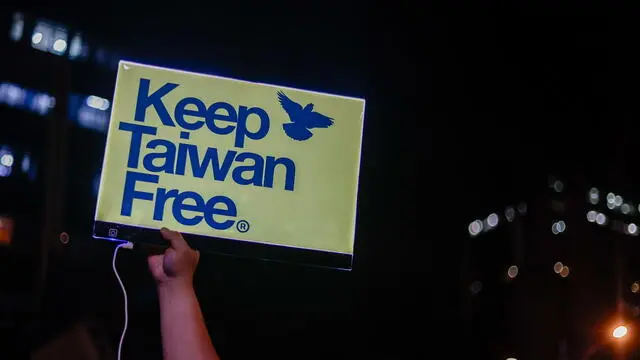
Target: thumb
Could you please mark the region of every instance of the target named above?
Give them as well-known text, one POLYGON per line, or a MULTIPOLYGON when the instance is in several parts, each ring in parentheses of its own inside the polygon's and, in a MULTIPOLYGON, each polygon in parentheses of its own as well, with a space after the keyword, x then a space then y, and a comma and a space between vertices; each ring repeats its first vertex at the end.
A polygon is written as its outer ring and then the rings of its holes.
POLYGON ((180 251, 184 251, 189 248, 189 246, 184 239, 181 233, 174 231, 168 229, 163 227, 161 230, 162 237, 170 243, 171 247, 175 249, 180 251))

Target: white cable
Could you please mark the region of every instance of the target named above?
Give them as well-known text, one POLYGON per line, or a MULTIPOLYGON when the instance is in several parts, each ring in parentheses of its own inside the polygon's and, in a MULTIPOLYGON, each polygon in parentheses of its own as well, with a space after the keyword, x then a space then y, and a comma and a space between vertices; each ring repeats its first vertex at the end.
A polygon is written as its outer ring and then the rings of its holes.
POLYGON ((126 248, 131 249, 134 245, 130 242, 125 242, 127 243, 122 243, 116 246, 113 256, 112 265, 113 271, 121 287, 123 293, 124 301, 124 324, 121 336, 118 347, 117 354, 117 360, 121 360, 122 347, 126 332, 128 324, 128 299, 126 290, 124 285, 120 277, 116 267, 116 261, 119 248, 126 248))

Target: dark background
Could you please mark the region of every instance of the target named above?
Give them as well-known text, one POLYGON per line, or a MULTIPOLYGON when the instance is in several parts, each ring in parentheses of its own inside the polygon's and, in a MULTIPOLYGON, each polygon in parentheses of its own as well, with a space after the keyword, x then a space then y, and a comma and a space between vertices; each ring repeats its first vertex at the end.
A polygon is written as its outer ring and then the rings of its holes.
MULTIPOLYGON (((613 317, 623 317, 629 326, 636 324, 638 298, 629 287, 638 278, 637 238, 613 230, 622 223, 637 222, 637 215, 624 216, 601 205, 591 206, 586 202, 589 188, 599 188, 602 197, 610 191, 638 204, 638 172, 636 162, 638 56, 632 43, 637 31, 635 6, 586 2, 566 4, 547 2, 492 2, 472 5, 456 1, 429 24, 433 43, 433 122, 450 128, 436 138, 447 140, 445 145, 436 141, 436 156, 447 152, 453 161, 444 161, 454 211, 449 214, 462 222, 447 237, 453 243, 444 252, 458 267, 462 327, 449 334, 479 358, 556 359, 582 359, 587 350, 603 343, 593 358, 611 358, 610 333, 613 317), (494 211, 504 222, 495 230, 470 238, 465 226, 475 219, 483 219, 494 211), (504 207, 528 203, 528 214, 510 224, 504 221, 504 207), (594 208, 607 214, 611 222, 603 228, 586 222, 586 212, 594 208), (572 273, 564 280, 551 270, 557 260, 569 265, 572 273), (552 235, 552 222, 566 220, 567 230, 561 235, 552 235), (548 187, 554 178, 563 180, 564 190, 558 193, 548 187), (520 271, 516 279, 507 279, 506 269, 516 263, 520 271), (482 281, 482 290, 474 296, 469 290, 473 281, 482 281)), ((637 341, 634 337, 623 348, 625 358, 637 358, 637 341)), ((434 268, 446 272, 440 263, 440 252, 434 251, 439 257, 434 268)))

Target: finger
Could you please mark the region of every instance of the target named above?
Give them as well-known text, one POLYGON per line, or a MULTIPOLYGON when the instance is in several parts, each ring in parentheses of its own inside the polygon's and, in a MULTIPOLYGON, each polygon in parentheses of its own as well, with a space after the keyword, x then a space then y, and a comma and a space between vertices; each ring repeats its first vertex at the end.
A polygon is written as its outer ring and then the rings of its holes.
POLYGON ((184 239, 182 235, 178 232, 170 230, 166 228, 162 228, 161 233, 164 239, 170 242, 171 247, 179 251, 183 251, 190 248, 184 239))
POLYGON ((151 269, 162 265, 164 255, 152 255, 148 257, 148 263, 151 269))
POLYGON ((195 251, 196 255, 196 265, 199 264, 200 256, 200 251, 198 250, 195 251))

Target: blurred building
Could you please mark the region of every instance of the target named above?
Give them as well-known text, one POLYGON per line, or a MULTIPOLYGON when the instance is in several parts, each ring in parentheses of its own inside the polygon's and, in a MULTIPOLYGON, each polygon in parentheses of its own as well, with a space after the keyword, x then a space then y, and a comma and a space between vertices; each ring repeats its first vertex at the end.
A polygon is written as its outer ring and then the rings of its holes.
MULTIPOLYGON (((550 178, 546 191, 543 185, 528 194, 523 202, 496 207, 469 223, 467 230, 467 251, 462 273, 462 289, 465 299, 462 316, 467 324, 467 333, 480 354, 495 359, 505 358, 528 359, 581 359, 585 352, 596 344, 602 345, 601 354, 609 351, 610 328, 615 319, 622 319, 629 324, 639 324, 640 306, 640 266, 637 258, 640 236, 640 198, 634 198, 577 178, 564 179, 550 178)), ((637 353, 637 339, 624 345, 627 353, 637 353)))
POLYGON ((1 318, 0 331, 10 348, 26 348, 24 342, 35 341, 29 336, 25 336, 20 331, 28 331, 35 317, 34 311, 39 308, 38 298, 43 289, 48 257, 48 247, 58 244, 56 234, 63 230, 73 233, 90 234, 107 126, 109 121, 112 94, 118 56, 81 31, 34 14, 15 12, 0 14, 0 51, 3 55, 0 64, 0 275, 3 286, 0 296, 1 318))
POLYGON ((6 35, 0 42, 4 55, 0 72, 0 115, 3 119, 3 128, 0 134, 0 152, 4 160, 0 172, 3 193, 2 211, 6 213, 30 212, 30 219, 43 218, 34 213, 46 180, 47 159, 51 152, 47 131, 53 120, 60 116, 70 125, 59 133, 68 140, 64 152, 72 161, 65 162, 71 167, 59 170, 65 175, 69 198, 79 200, 69 202, 69 226, 86 226, 86 220, 92 217, 91 198, 95 193, 105 136, 110 114, 110 100, 112 93, 118 56, 94 42, 79 29, 72 29, 60 23, 17 12, 0 22, 6 30, 6 35))

